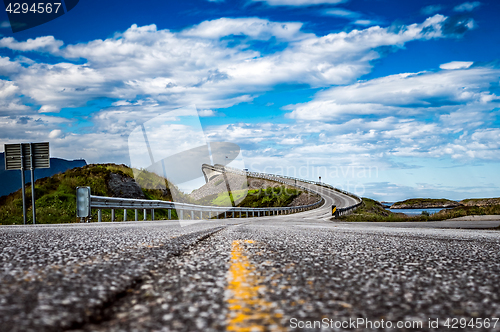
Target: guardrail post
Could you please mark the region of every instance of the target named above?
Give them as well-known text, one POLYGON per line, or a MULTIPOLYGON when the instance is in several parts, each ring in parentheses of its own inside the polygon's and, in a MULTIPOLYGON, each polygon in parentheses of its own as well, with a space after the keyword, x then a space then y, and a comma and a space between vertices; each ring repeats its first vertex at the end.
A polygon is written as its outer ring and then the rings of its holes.
POLYGON ((154 209, 151 209, 152 222, 153 221, 155 220, 154 212, 154 209))
POLYGON ((173 210, 169 209, 168 210, 168 219, 171 220, 171 211, 173 210))
POLYGON ((209 219, 212 219, 212 211, 209 211, 209 219))
POLYGON ((203 220, 203 211, 200 211, 200 220, 203 220))
POLYGON ((102 222, 102 210, 100 209, 98 209, 98 222, 102 222))
POLYGON ((114 222, 115 218, 115 210, 113 209, 111 209, 111 222, 114 222))
POLYGON ((127 221, 127 209, 124 209, 124 221, 127 221))
POLYGON ((147 219, 147 209, 143 209, 143 220, 146 221, 147 219))
POLYGON ((191 210, 191 220, 194 220, 194 212, 195 211, 191 210))
POLYGON ((239 218, 242 218, 242 212, 240 209, 239 214, 239 218))
POLYGON ((138 221, 138 209, 135 209, 135 221, 138 221))
POLYGON ((255 211, 252 211, 252 217, 255 217, 255 211))
POLYGON ((180 211, 180 218, 178 219, 183 220, 183 210, 182 209, 178 211, 180 211))
POLYGON ((224 218, 227 219, 227 213, 225 210, 224 214, 224 218))

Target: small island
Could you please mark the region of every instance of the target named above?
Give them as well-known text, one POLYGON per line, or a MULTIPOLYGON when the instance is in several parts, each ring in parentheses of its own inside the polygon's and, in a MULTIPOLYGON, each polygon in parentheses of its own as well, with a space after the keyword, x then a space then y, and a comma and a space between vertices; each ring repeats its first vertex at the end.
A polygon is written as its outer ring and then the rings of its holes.
POLYGON ((394 203, 389 207, 392 209, 418 209, 439 208, 451 208, 460 206, 464 205, 459 202, 454 201, 446 199, 417 198, 409 199, 399 202, 394 203))

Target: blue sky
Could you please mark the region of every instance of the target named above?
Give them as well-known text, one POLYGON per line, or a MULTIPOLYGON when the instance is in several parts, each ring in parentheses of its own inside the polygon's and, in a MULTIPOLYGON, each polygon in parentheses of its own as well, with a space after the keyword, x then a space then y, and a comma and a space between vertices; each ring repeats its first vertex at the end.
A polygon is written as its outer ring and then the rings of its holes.
POLYGON ((73 10, 51 22, 17 33, 11 33, 6 12, 0 12, 0 142, 50 141, 52 155, 68 159, 85 158, 89 163, 110 162, 130 164, 127 142, 128 135, 139 125, 170 110, 194 104, 197 108, 208 141, 231 141, 241 146, 246 166, 252 170, 280 173, 324 181, 368 197, 391 201, 414 197, 444 197, 453 199, 500 196, 499 162, 500 158, 500 27, 498 20, 500 5, 498 1, 282 0, 242 1, 104 1, 82 0, 73 10))

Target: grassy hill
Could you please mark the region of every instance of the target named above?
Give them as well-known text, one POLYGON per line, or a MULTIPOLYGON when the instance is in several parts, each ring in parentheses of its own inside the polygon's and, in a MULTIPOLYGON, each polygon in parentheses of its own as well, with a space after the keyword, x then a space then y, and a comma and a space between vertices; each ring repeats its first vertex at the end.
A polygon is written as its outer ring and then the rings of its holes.
POLYGON ((430 215, 423 213, 421 215, 413 216, 408 216, 402 213, 394 213, 385 209, 382 204, 374 200, 367 198, 362 198, 363 204, 352 214, 338 218, 337 220, 347 221, 384 222, 402 222, 425 221, 440 221, 453 218, 474 215, 500 215, 500 205, 474 206, 459 206, 449 209, 443 210, 435 214, 430 215))
MULTIPOLYGON (((108 164, 92 164, 86 166, 69 170, 35 182, 37 223, 41 224, 58 223, 70 223, 79 222, 76 217, 76 186, 90 186, 92 195, 115 197, 124 197, 154 199, 172 201, 172 195, 168 182, 155 174, 143 171, 139 174, 137 179, 144 187, 157 189, 142 189, 133 183, 139 192, 133 193, 125 192, 113 185, 113 181, 120 183, 133 182, 134 175, 132 169, 124 165, 108 164)), ((268 207, 287 206, 302 193, 299 190, 281 187, 249 190, 247 195, 239 205, 246 207, 268 207)), ((6 196, 0 197, 0 225, 23 224, 21 190, 6 196)), ((221 206, 229 206, 227 194, 215 195, 206 198, 202 201, 196 201, 189 196, 182 193, 174 187, 176 200, 188 203, 221 206)), ((26 187, 27 205, 27 223, 32 223, 31 192, 31 184, 26 187)), ((166 219, 168 211, 164 210, 155 210, 155 219, 166 219)), ((102 210, 102 221, 111 221, 111 210, 102 210)), ((124 219, 123 210, 116 209, 115 214, 115 220, 119 221, 124 219)), ((128 209, 127 214, 127 220, 134 220, 136 211, 128 209)), ((244 195, 246 191, 242 190, 233 192, 233 198, 237 199, 244 195)), ((173 219, 178 219, 175 210, 171 214, 173 219)), ((93 219, 97 220, 97 211, 93 210, 93 219)))
MULTIPOLYGON (((95 164, 69 170, 63 173, 35 181, 37 223, 43 224, 50 223, 66 223, 77 222, 76 213, 76 186, 90 186, 92 195, 107 196, 116 196, 109 184, 113 173, 126 180, 133 178, 133 170, 125 165, 105 164, 95 164)), ((22 198, 21 190, 6 196, 0 197, 0 225, 22 224, 22 198)), ((160 184, 165 184, 165 180, 152 173, 142 172, 140 176, 151 184, 147 187, 158 189, 142 189, 144 197, 148 199, 173 200, 167 183, 165 191, 160 184)), ((26 187, 28 223, 32 223, 31 194, 31 185, 26 187)), ((111 212, 103 209, 103 221, 111 221, 111 212)), ((116 210, 116 216, 117 220, 123 220, 123 210, 116 210)), ((134 217, 134 211, 128 211, 127 216, 129 221, 134 217)), ((160 218, 167 212, 159 211, 155 214, 160 218)), ((95 216, 97 211, 92 211, 95 216)), ((190 199, 186 195, 186 200, 190 199)))
POLYGON ((391 209, 410 209, 414 208, 418 209, 433 208, 443 208, 454 207, 462 205, 461 203, 454 201, 446 199, 416 198, 408 199, 404 201, 394 203, 391 207, 391 209))

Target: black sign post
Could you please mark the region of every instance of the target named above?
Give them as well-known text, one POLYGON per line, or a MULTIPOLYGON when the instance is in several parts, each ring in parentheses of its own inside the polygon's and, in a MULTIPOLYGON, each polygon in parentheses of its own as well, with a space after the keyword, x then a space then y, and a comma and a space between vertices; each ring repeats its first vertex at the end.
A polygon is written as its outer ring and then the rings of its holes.
POLYGON ((6 170, 21 170, 22 191, 23 209, 23 221, 26 225, 26 208, 25 185, 25 170, 30 169, 31 173, 32 201, 33 223, 34 225, 36 222, 35 193, 35 184, 34 170, 37 168, 50 168, 49 143, 45 142, 43 143, 30 143, 8 144, 4 144, 5 158, 5 166, 6 170))

